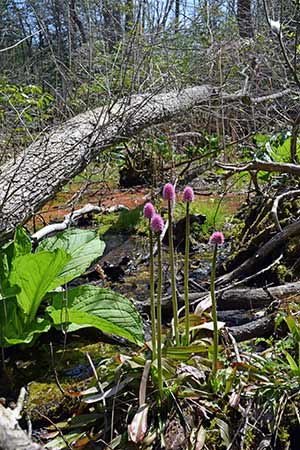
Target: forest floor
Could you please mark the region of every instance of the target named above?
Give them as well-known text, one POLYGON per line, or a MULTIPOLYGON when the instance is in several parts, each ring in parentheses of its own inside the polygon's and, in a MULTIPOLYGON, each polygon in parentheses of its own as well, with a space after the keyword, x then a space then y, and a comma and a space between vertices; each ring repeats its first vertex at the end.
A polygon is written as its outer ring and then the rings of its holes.
MULTIPOLYGON (((279 388, 274 379, 275 364, 265 368, 260 359, 265 351, 267 355, 278 352, 276 340, 265 340, 263 332, 261 339, 248 341, 237 350, 236 343, 227 360, 238 359, 231 363, 231 370, 219 380, 219 387, 213 386, 212 393, 203 392, 204 403, 191 412, 192 398, 197 394, 188 395, 189 401, 183 401, 178 419, 172 407, 166 418, 165 441, 148 445, 121 444, 121 432, 111 439, 103 438, 110 445, 94 444, 102 433, 92 431, 103 415, 100 407, 88 408, 82 401, 93 381, 93 367, 86 359, 87 352, 98 369, 105 366, 108 371, 115 370, 121 362, 137 358, 136 350, 122 340, 105 335, 96 330, 87 329, 68 335, 53 330, 39 339, 39 346, 34 346, 24 351, 20 348, 6 351, 6 368, 2 375, 0 394, 8 404, 15 401, 19 390, 23 385, 27 385, 29 390, 28 411, 34 427, 34 437, 45 444, 47 449, 133 448, 176 449, 194 448, 254 450, 258 448, 297 449, 291 443, 298 431, 292 412, 292 426, 289 430, 286 421, 281 418, 275 436, 275 445, 271 447, 258 447, 265 437, 269 446, 274 437, 268 430, 266 419, 269 413, 271 421, 278 420, 279 410, 271 413, 264 402, 252 400, 240 400, 244 388, 246 393, 259 388, 267 389, 268 383, 275 396, 279 388), (196 430, 198 447, 189 447, 189 429, 196 430), (243 388, 235 379, 237 369, 248 373, 247 381, 243 380, 243 388), (207 431, 207 446, 202 446, 204 423, 211 417, 207 431), (243 447, 239 447, 240 441, 235 434, 240 429, 244 430, 243 447), (239 423, 234 432, 229 430, 234 422, 236 413, 239 423), (246 422, 256 423, 259 432, 253 432, 246 422), (265 408, 266 417, 263 419, 257 415, 260 407, 265 408), (255 409, 250 419, 245 412, 252 404, 255 409), (228 425, 225 421, 228 408, 232 408, 228 425), (195 414, 204 414, 205 420, 195 419, 195 414), (224 391, 226 396, 230 393, 230 399, 224 400, 224 391), (214 437, 217 429, 221 437, 214 437), (283 447, 287 441, 289 446, 283 447)), ((82 277, 72 282, 71 286, 88 283, 112 288, 133 299, 140 310, 144 320, 146 340, 150 338, 150 327, 147 310, 143 307, 149 296, 149 275, 148 262, 144 260, 147 253, 147 240, 143 234, 144 229, 130 223, 132 218, 126 218, 126 228, 115 229, 120 212, 106 213, 106 220, 87 218, 80 226, 101 230, 101 235, 107 245, 106 252, 97 263, 104 269, 105 279, 101 279, 93 267, 82 277)), ((81 192, 79 184, 74 183, 64 191, 59 194, 27 225, 31 231, 51 222, 61 221, 66 214, 88 203, 99 205, 107 209, 122 205, 130 211, 139 210, 148 199, 152 191, 143 186, 126 189, 110 188, 106 186, 92 185, 81 192)), ((197 206, 209 215, 222 198, 222 225, 230 233, 233 217, 246 198, 246 193, 233 192, 223 196, 206 188, 197 190, 196 198, 197 206)), ((191 248, 191 269, 190 273, 191 295, 196 295, 200 290, 205 297, 209 289, 211 259, 206 234, 191 248)), ((220 317, 234 334, 234 325, 243 326, 263 318, 267 310, 245 308, 240 311, 221 307, 220 317)), ((182 292, 183 253, 178 249, 177 255, 178 271, 178 284, 182 292)), ((231 255, 229 238, 219 257, 219 266, 231 255)), ((164 328, 171 320, 170 306, 164 305, 164 328)), ((164 296, 171 294, 167 275, 164 279, 164 296)), ((285 388, 295 393, 295 379, 285 388)), ((194 389, 194 381, 189 381, 185 389, 194 389)), ((287 349, 295 344, 288 340, 283 344, 287 349)), ((118 400, 114 396, 112 414, 116 413, 114 403, 118 400)), ((180 364, 184 370, 188 370, 185 362, 180 364)), ((165 257, 164 262, 167 274, 168 263, 165 257)), ((121 408, 126 395, 117 407, 121 408)), ((123 430, 117 419, 118 429, 123 430)), ((210 227, 214 224, 210 215, 210 227)), ((121 417, 127 417, 122 409, 121 417)), ((295 366, 292 373, 297 377, 295 366)), ((267 329, 266 338, 271 335, 267 329)), ((279 408, 282 397, 278 399, 279 408)), ((223 360, 224 370, 227 364, 223 360)), ((289 372, 286 365, 284 371, 289 372)), ((197 377, 202 376, 200 370, 197 377)))

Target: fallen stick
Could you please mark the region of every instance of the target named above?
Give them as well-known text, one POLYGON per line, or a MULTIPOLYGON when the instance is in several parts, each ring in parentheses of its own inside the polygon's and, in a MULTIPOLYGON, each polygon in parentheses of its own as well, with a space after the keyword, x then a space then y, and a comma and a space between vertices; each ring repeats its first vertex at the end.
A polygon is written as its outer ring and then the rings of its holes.
POLYGON ((121 209, 127 209, 125 206, 121 205, 112 206, 111 208, 98 207, 97 205, 88 204, 87 205, 66 215, 63 222, 56 223, 48 225, 44 227, 40 230, 35 233, 31 236, 34 241, 38 242, 50 234, 65 230, 71 226, 74 226, 80 217, 84 216, 85 214, 94 213, 109 213, 117 211, 121 209))
POLYGON ((277 196, 274 201, 273 204, 271 211, 271 215, 273 218, 276 224, 278 231, 282 232, 282 228, 279 221, 277 213, 279 202, 283 199, 287 197, 295 197, 300 196, 300 190, 292 190, 294 191, 290 191, 282 193, 282 194, 277 196))
POLYGON ((0 404, 0 450, 42 450, 42 448, 39 444, 33 443, 25 431, 20 428, 18 421, 21 417, 21 410, 22 412, 26 392, 25 388, 22 388, 18 399, 16 408, 14 409, 6 408, 0 404))
POLYGON ((296 236, 300 234, 300 220, 286 226, 282 231, 276 234, 267 242, 262 246, 249 258, 241 264, 235 269, 229 273, 224 275, 218 279, 216 283, 218 286, 227 284, 241 277, 245 278, 247 276, 257 272, 258 268, 263 266, 264 261, 269 258, 272 258, 272 260, 277 257, 281 253, 284 246, 287 243, 288 239, 296 236))

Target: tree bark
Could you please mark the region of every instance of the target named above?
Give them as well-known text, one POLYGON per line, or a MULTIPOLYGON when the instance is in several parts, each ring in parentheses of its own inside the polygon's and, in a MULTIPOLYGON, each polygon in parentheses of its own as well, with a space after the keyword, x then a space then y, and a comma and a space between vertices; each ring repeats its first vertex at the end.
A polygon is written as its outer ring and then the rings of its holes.
POLYGON ((125 32, 128 33, 132 30, 133 25, 134 21, 134 4, 133 0, 126 0, 125 7, 125 32))
POLYGON ((217 283, 218 286, 222 286, 240 278, 244 278, 257 272, 265 266, 266 260, 269 263, 278 256, 290 238, 292 238, 300 234, 300 220, 286 226, 282 231, 277 233, 273 237, 257 250, 254 254, 232 271, 218 278, 217 283))
MULTIPOLYGON (((218 96, 218 89, 208 85, 202 85, 180 91, 154 95, 142 95, 125 98, 110 106, 100 108, 80 114, 35 141, 14 161, 9 161, 0 167, 1 186, 0 195, 0 243, 9 237, 17 224, 23 224, 29 219, 70 180, 84 169, 102 150, 127 139, 149 126, 167 121, 177 115, 182 114, 196 106, 206 102, 213 96, 218 96)), ((276 98, 287 95, 290 91, 286 91, 276 94, 276 98)), ((249 97, 249 103, 255 103, 260 100, 249 97)), ((293 169, 297 167, 300 174, 299 166, 285 164, 293 169)), ((263 166, 272 163, 259 163, 263 166)), ((255 162, 249 164, 245 170, 252 164, 259 164, 255 162)), ((260 170, 267 170, 262 166, 260 170)), ((269 100, 268 96, 262 98, 269 100)), ((241 98, 237 93, 236 98, 241 98)), ((229 169, 233 166, 225 166, 229 169)))
POLYGON ((237 19, 240 37, 243 38, 252 38, 253 36, 252 18, 251 15, 251 0, 238 0, 237 9, 237 19))
POLYGON ((217 298, 218 308, 220 311, 245 309, 246 310, 260 308, 260 309, 270 305, 273 301, 278 300, 282 301, 288 297, 297 295, 300 291, 300 282, 295 282, 293 283, 288 283, 284 285, 266 288, 246 289, 230 289, 221 293, 217 294, 217 298))
POLYGON ((275 314, 269 315, 243 325, 230 327, 228 330, 233 336, 237 342, 248 340, 255 338, 264 337, 270 336, 273 333, 275 324, 275 314))
POLYGON ((180 92, 155 95, 151 97, 142 95, 121 100, 112 107, 101 108, 78 115, 48 134, 42 137, 28 147, 14 162, 10 161, 0 167, 1 184, 0 199, 0 241, 10 234, 18 223, 23 224, 49 200, 62 186, 79 173, 104 149, 116 143, 131 137, 148 126, 166 121, 177 115, 182 113, 207 100, 212 94, 214 90, 210 87, 205 85, 199 87, 189 88, 180 92))
POLYGON ((73 24, 74 29, 76 29, 76 25, 80 33, 82 41, 82 43, 86 43, 87 41, 87 39, 83 24, 76 11, 76 9, 75 0, 70 0, 70 12, 71 20, 73 24))

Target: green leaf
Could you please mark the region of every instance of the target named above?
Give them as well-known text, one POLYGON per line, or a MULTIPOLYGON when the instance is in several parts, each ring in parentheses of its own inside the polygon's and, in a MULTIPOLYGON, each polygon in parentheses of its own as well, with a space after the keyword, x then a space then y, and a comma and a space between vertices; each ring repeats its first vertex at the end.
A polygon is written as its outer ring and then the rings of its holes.
POLYGON ((17 227, 14 236, 14 257, 25 255, 29 253, 31 253, 32 246, 30 238, 22 227, 18 226, 17 227))
POLYGON ((163 348, 163 354, 167 357, 176 359, 180 360, 184 360, 190 358, 191 355, 195 353, 207 353, 211 344, 203 341, 203 344, 192 345, 190 346, 168 347, 163 348))
POLYGON ((24 328, 23 333, 19 333, 14 336, 4 336, 5 344, 11 345, 24 344, 28 344, 32 341, 36 334, 40 334, 48 331, 51 327, 51 323, 46 319, 38 318, 37 320, 30 323, 29 327, 24 328))
POLYGON ((71 259, 65 266, 54 281, 52 285, 52 289, 66 283, 79 276, 90 266, 92 262, 103 254, 105 247, 105 243, 101 241, 95 231, 86 230, 72 229, 58 234, 54 237, 49 238, 42 241, 38 248, 38 252, 45 250, 52 251, 56 249, 61 249, 71 255, 71 259))
POLYGON ((85 436, 86 433, 84 431, 82 432, 74 431, 63 436, 63 437, 59 436, 55 438, 48 443, 46 444, 45 449, 50 450, 63 450, 69 448, 71 444, 80 440, 81 437, 85 436))
POLYGON ((300 340, 300 330, 299 325, 296 321, 294 317, 291 315, 287 315, 289 316, 285 317, 285 321, 287 325, 295 340, 298 341, 300 340))
POLYGON ((286 351, 284 351, 284 353, 289 364, 290 368, 292 371, 292 372, 296 374, 299 373, 299 368, 296 362, 292 356, 286 351))
POLYGON ((45 251, 37 254, 30 254, 18 257, 13 261, 12 270, 9 279, 11 285, 17 284, 21 288, 21 292, 16 295, 18 304, 22 309, 26 317, 23 322, 33 321, 44 295, 50 290, 54 280, 62 270, 71 257, 62 250, 58 249, 53 252, 49 252, 45 251))
POLYGON ((19 313, 19 309, 16 298, 11 298, 9 299, 2 299, 0 302, 0 331, 1 329, 0 338, 0 342, 3 347, 6 343, 6 338, 11 337, 15 337, 23 334, 23 325, 24 325, 19 313))
POLYGON ((106 333, 117 335, 125 338, 140 345, 143 341, 143 326, 141 317, 132 303, 125 297, 108 289, 91 286, 80 286, 65 292, 59 293, 54 296, 53 303, 47 310, 55 325, 59 325, 62 321, 62 317, 66 317, 66 322, 77 324, 81 328, 91 326, 95 327, 106 333))
POLYGON ((0 299, 3 298, 8 298, 13 297, 18 293, 20 292, 20 288, 18 286, 14 285, 15 286, 10 286, 8 278, 9 278, 10 270, 8 259, 9 259, 6 253, 2 252, 0 252, 0 299))

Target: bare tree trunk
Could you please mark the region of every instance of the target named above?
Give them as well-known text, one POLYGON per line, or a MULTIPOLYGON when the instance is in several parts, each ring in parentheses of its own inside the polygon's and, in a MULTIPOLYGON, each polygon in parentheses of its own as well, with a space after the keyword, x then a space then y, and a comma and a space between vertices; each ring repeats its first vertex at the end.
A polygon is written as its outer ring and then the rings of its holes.
POLYGON ((10 234, 18 223, 24 223, 48 201, 66 183, 85 168, 101 150, 132 136, 148 126, 166 121, 177 115, 182 113, 203 102, 208 100, 214 91, 211 87, 205 85, 184 90, 179 93, 175 92, 157 95, 150 97, 145 95, 126 98, 117 103, 111 108, 101 108, 81 114, 69 120, 64 124, 49 134, 42 137, 32 144, 17 158, 15 162, 11 161, 0 167, 1 182, 0 201, 0 241, 10 234))
POLYGON ((133 0, 126 0, 126 2, 125 9, 126 7, 125 14, 125 32, 130 32, 132 28, 134 20, 134 4, 133 0))
POLYGON ((180 0, 176 0, 175 3, 175 32, 177 33, 179 30, 179 25, 180 9, 180 0))
POLYGON ((297 147, 297 143, 300 125, 300 114, 299 112, 293 123, 292 130, 290 146, 290 150, 291 162, 292 163, 296 164, 298 162, 297 147))
POLYGON ((237 7, 237 18, 240 37, 245 38, 249 38, 253 37, 252 17, 251 16, 251 0, 238 0, 237 7))
POLYGON ((103 6, 102 10, 104 25, 104 34, 106 42, 107 42, 108 50, 112 51, 117 42, 120 40, 122 34, 121 15, 121 11, 120 7, 122 3, 116 0, 103 0, 103 6))
POLYGON ((80 33, 82 41, 82 43, 86 43, 87 41, 86 35, 83 24, 78 15, 76 11, 76 9, 75 0, 70 0, 70 4, 69 9, 70 7, 70 13, 71 19, 74 29, 77 27, 80 33))

